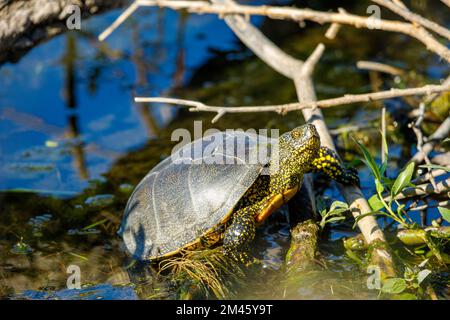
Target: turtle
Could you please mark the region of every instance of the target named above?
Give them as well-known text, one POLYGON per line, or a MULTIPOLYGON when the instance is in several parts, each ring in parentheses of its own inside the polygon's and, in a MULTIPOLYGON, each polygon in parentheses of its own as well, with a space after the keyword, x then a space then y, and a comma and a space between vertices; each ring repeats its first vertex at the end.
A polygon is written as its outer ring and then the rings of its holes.
POLYGON ((330 178, 344 184, 359 184, 357 172, 353 169, 346 169, 336 153, 327 147, 321 146, 319 134, 313 124, 305 124, 283 134, 278 138, 268 137, 251 132, 233 130, 219 131, 194 141, 181 147, 149 171, 133 191, 126 205, 119 233, 128 252, 137 260, 155 261, 175 255, 185 249, 189 250, 213 245, 221 241, 224 254, 239 262, 248 263, 250 246, 255 234, 256 227, 264 222, 267 217, 292 198, 300 188, 304 174, 311 172, 321 172, 330 178))

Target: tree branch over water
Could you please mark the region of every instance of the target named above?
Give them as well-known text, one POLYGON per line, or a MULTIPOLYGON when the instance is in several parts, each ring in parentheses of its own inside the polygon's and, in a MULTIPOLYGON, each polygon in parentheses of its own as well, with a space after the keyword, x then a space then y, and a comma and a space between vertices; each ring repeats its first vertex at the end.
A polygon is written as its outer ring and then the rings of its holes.
POLYGON ((183 106, 190 107, 190 111, 197 112, 201 111, 208 112, 216 112, 218 115, 214 118, 212 122, 216 122, 219 118, 227 113, 241 113, 264 112, 276 112, 282 114, 289 112, 303 109, 326 108, 356 103, 362 103, 407 96, 422 95, 427 95, 438 92, 450 91, 450 84, 443 85, 427 85, 423 87, 404 89, 393 89, 389 90, 364 94, 348 94, 341 97, 316 101, 292 103, 279 105, 257 106, 236 106, 232 107, 220 106, 212 106, 196 101, 172 98, 158 97, 135 97, 135 102, 142 102, 165 103, 183 106))

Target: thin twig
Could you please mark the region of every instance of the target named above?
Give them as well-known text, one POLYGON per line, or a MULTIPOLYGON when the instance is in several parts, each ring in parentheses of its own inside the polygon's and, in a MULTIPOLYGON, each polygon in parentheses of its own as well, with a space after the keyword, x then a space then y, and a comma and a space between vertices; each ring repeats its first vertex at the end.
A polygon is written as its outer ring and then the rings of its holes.
POLYGON ((331 40, 335 39, 336 36, 340 29, 341 25, 337 23, 332 23, 328 29, 325 34, 325 37, 331 40))
POLYGON ((386 73, 393 75, 400 75, 404 74, 404 71, 398 68, 382 63, 375 62, 369 61, 364 61, 362 60, 357 62, 357 68, 362 69, 381 72, 386 73))
MULTIPOLYGON (((425 111, 425 103, 421 102, 419 106, 419 114, 416 121, 412 125, 412 129, 416 136, 417 140, 417 148, 418 152, 422 153, 423 155, 424 160, 427 165, 431 165, 431 162, 427 154, 424 154, 423 152, 423 134, 421 129, 421 125, 424 119, 425 111)), ((435 189, 437 188, 435 179, 434 179, 433 175, 430 175, 430 181, 435 189)))
POLYGON ((442 169, 434 169, 418 177, 413 180, 412 181, 413 184, 418 185, 416 184, 421 184, 425 182, 430 181, 431 177, 437 178, 438 177, 448 173, 446 170, 442 169))
POLYGON ((104 40, 118 27, 130 16, 137 10, 140 5, 138 1, 135 1, 106 29, 98 36, 99 41, 103 41, 104 40))
MULTIPOLYGON (((394 89, 372 93, 351 95, 350 94, 335 98, 316 101, 293 103, 279 105, 257 106, 236 106, 232 107, 218 106, 212 106, 196 101, 172 98, 158 97, 135 97, 135 102, 149 102, 175 104, 175 105, 191 107, 190 111, 220 112, 221 116, 227 113, 240 113, 263 112, 275 112, 283 114, 292 111, 297 110, 317 108, 328 108, 341 105, 345 105, 355 103, 368 102, 406 96, 417 95, 427 95, 434 92, 441 92, 450 90, 450 85, 427 85, 423 87, 404 89, 394 89)), ((314 64, 318 61, 314 54, 305 62, 306 68, 304 72, 311 72, 313 63, 314 64)), ((314 53, 317 55, 324 49, 319 45, 314 53)), ((219 119, 215 118, 216 122, 219 119)))
POLYGON ((450 206, 450 200, 446 200, 436 203, 436 205, 431 206, 428 204, 420 205, 422 206, 412 207, 408 208, 408 211, 419 211, 428 209, 438 207, 446 207, 450 206))
POLYGON ((424 161, 425 157, 434 149, 435 145, 450 135, 450 116, 446 118, 446 119, 430 137, 429 135, 428 141, 422 146, 422 150, 418 150, 416 154, 412 157, 411 161, 413 161, 418 164, 424 161))

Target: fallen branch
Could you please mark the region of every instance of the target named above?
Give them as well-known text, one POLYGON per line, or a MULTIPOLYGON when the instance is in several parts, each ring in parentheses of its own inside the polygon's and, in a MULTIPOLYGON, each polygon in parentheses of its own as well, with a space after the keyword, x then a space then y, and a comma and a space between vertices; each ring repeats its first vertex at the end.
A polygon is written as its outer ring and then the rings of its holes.
POLYGON ((212 106, 196 101, 172 98, 156 97, 135 97, 135 102, 149 103, 148 102, 173 104, 182 106, 191 107, 190 111, 199 112, 197 111, 216 112, 217 116, 213 119, 213 123, 227 113, 273 112, 283 114, 292 111, 306 109, 325 108, 356 103, 369 102, 400 97, 416 95, 428 95, 435 92, 442 92, 450 90, 450 84, 444 85, 427 85, 423 87, 406 89, 395 89, 365 94, 345 95, 341 97, 316 101, 310 101, 278 105, 264 106, 236 106, 232 107, 218 106, 212 106))

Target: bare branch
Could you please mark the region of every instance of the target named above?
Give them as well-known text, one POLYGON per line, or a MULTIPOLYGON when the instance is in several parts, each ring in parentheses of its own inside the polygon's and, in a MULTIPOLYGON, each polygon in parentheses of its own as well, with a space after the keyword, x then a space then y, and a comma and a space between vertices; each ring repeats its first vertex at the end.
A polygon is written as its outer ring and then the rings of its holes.
POLYGON ((442 2, 450 8, 450 0, 441 0, 441 2, 442 2))
POLYGON ((138 1, 135 1, 106 29, 98 36, 99 41, 103 41, 104 40, 118 27, 130 16, 137 10, 140 5, 138 1))
POLYGON ((428 204, 420 205, 422 206, 412 207, 408 208, 409 211, 419 211, 424 210, 435 207, 449 207, 450 205, 450 200, 443 200, 445 201, 438 202, 435 206, 431 206, 428 204))
MULTIPOLYGON (((298 110, 320 108, 328 108, 341 105, 345 105, 355 103, 369 102, 400 97, 416 95, 427 95, 434 92, 450 91, 450 85, 427 85, 423 87, 404 89, 395 89, 365 94, 345 95, 341 97, 316 101, 312 101, 277 105, 261 106, 236 106, 232 107, 220 106, 211 106, 200 102, 173 98, 157 97, 135 97, 135 102, 146 102, 165 103, 191 107, 190 111, 221 112, 222 114, 229 113, 273 112, 282 113, 298 110)), ((307 61, 313 64, 322 49, 316 49, 317 57, 307 61)))
POLYGON ((417 14, 412 12, 408 9, 400 6, 396 4, 389 0, 371 0, 374 2, 385 7, 406 19, 407 20, 422 26, 442 36, 449 40, 450 40, 450 31, 446 28, 417 14))
POLYGON ((325 37, 331 40, 335 38, 340 29, 341 25, 336 23, 332 23, 329 28, 325 34, 325 37))
POLYGON ((398 68, 385 64, 376 62, 366 61, 362 60, 357 62, 357 68, 367 70, 376 71, 393 75, 400 75, 404 74, 404 71, 398 68))
POLYGON ((445 170, 441 169, 434 169, 429 172, 425 173, 425 174, 418 177, 411 182, 414 184, 421 184, 425 182, 430 181, 431 178, 435 178, 443 175, 449 173, 445 170))
POLYGON ((325 49, 325 47, 321 42, 315 49, 305 62, 302 68, 302 72, 304 72, 306 76, 307 75, 311 75, 317 63, 320 59, 325 49))
POLYGON ((428 139, 428 142, 423 145, 421 150, 416 153, 411 160, 418 164, 422 162, 425 158, 434 148, 437 143, 446 138, 450 135, 450 115, 438 128, 428 139))
MULTIPOLYGON (((421 129, 421 125, 424 119, 425 113, 425 104, 423 101, 419 106, 419 114, 415 123, 411 124, 412 129, 416 136, 417 140, 417 148, 418 152, 423 153, 423 141, 424 139, 423 134, 421 129)), ((431 174, 430 176, 430 181, 435 189, 437 188, 435 179, 431 174)), ((424 159, 426 164, 431 165, 431 162, 427 154, 424 154, 424 159)))

